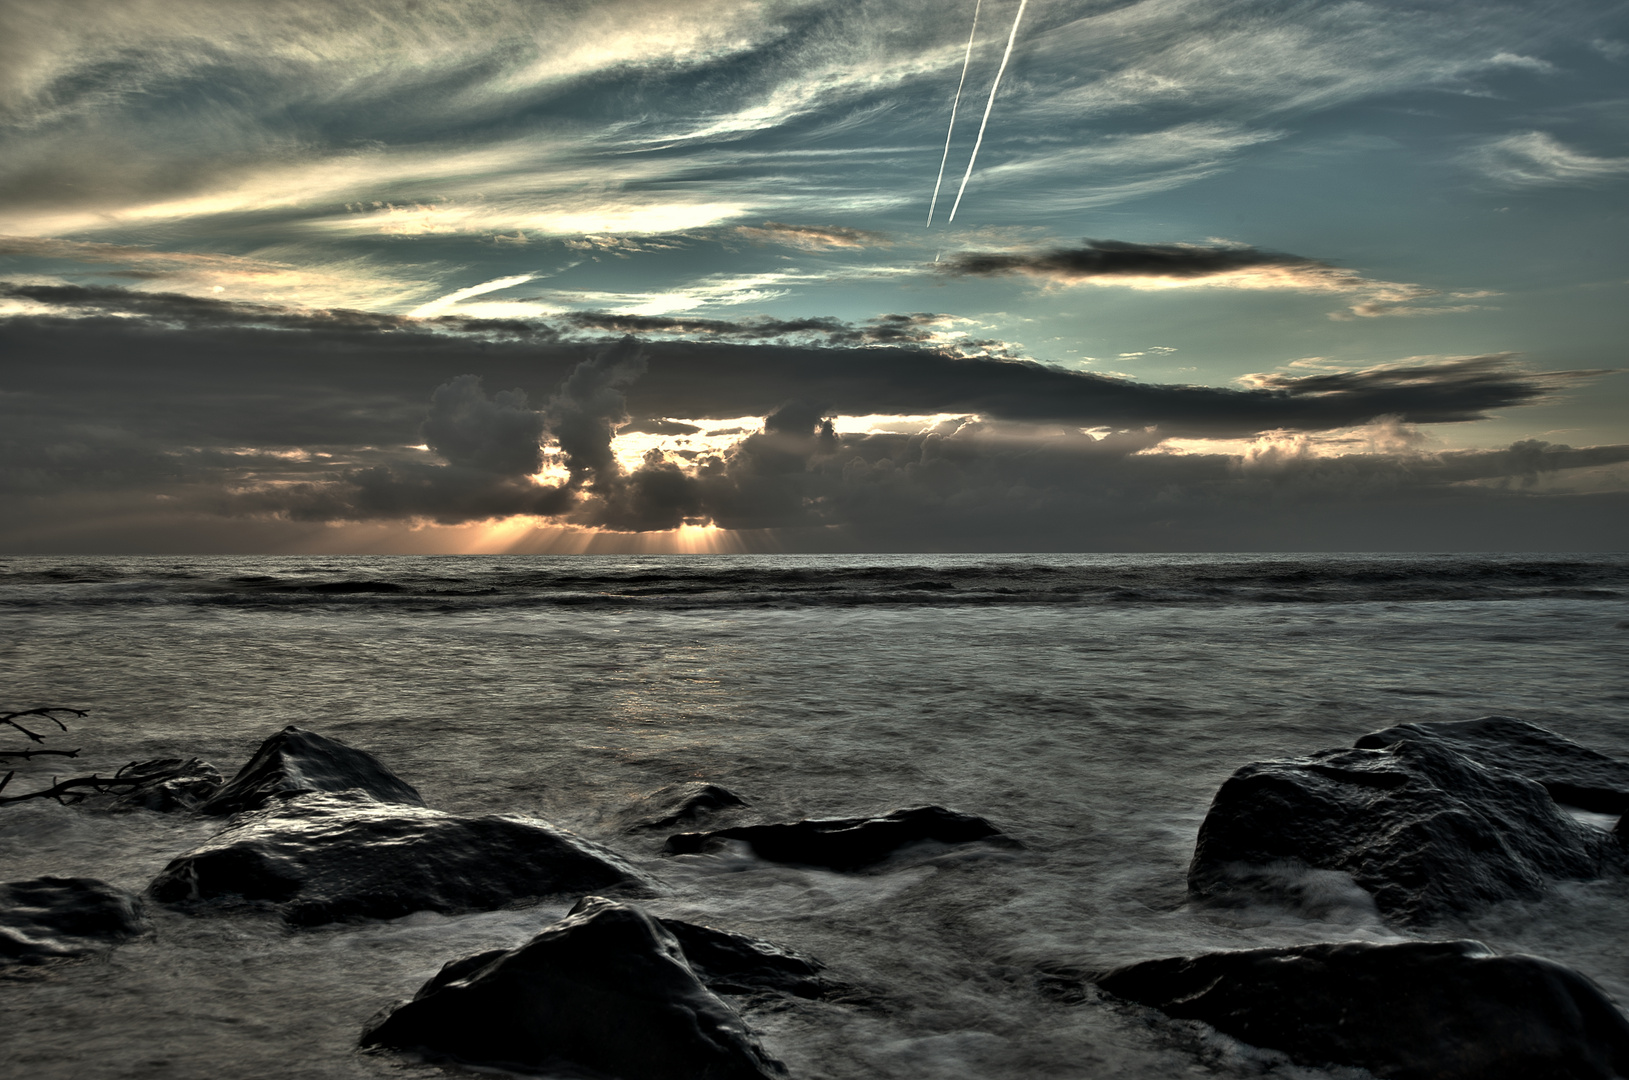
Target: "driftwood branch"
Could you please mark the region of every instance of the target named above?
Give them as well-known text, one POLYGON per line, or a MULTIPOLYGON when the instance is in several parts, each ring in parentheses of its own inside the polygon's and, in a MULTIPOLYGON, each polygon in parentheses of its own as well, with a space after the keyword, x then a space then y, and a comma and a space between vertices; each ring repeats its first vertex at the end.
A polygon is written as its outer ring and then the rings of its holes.
MULTIPOLYGON (((75 789, 89 788, 94 794, 107 794, 121 787, 133 788, 142 781, 137 778, 104 778, 94 775, 59 781, 54 776, 52 786, 47 788, 14 796, 0 796, 0 806, 33 798, 52 798, 65 805, 83 800, 86 793, 75 789), (72 798, 65 799, 68 794, 72 798)), ((4 790, 14 774, 14 770, 0 780, 0 791, 4 790)))
POLYGON ((76 757, 81 753, 80 749, 70 750, 38 749, 14 750, 0 751, 0 760, 15 758, 28 759, 43 756, 58 756, 71 758, 76 757))
MULTIPOLYGON (((72 801, 80 801, 85 795, 74 790, 87 787, 98 793, 105 793, 111 789, 109 785, 135 785, 135 779, 105 778, 93 775, 60 781, 53 777, 53 785, 49 788, 20 795, 0 796, 0 805, 38 797, 54 798, 64 803, 64 795, 72 793, 72 801)), ((58 714, 63 714, 81 718, 88 715, 88 711, 65 707, 43 707, 0 714, 0 724, 16 729, 34 743, 44 742, 46 737, 19 722, 20 717, 38 717, 49 721, 64 731, 69 730, 58 714)), ((30 748, 12 750, 0 749, 0 761, 15 758, 29 759, 39 756, 77 757, 81 751, 30 748)), ((0 791, 4 790, 15 775, 15 770, 10 770, 0 780, 0 791)))
POLYGON ((0 715, 0 723, 13 727, 34 742, 43 742, 45 737, 17 722, 17 717, 40 717, 55 723, 64 733, 69 729, 54 713, 65 713, 81 718, 88 715, 87 711, 63 707, 45 707, 35 709, 15 711, 0 715))

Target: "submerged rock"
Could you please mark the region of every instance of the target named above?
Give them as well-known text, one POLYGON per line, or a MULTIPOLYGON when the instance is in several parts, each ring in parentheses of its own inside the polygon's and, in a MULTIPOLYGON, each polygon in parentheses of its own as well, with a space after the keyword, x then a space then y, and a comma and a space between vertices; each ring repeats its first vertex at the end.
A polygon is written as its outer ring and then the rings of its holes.
POLYGON ((1629 810, 1629 764, 1588 748, 1543 727, 1509 717, 1493 716, 1464 721, 1403 724, 1361 736, 1355 744, 1358 748, 1379 749, 1402 740, 1430 742, 1449 747, 1485 765, 1506 769, 1541 783, 1556 801, 1594 812, 1622 814, 1629 810))
POLYGON ((266 740, 232 780, 198 809, 203 814, 224 815, 262 808, 275 798, 306 792, 335 792, 359 788, 381 802, 420 806, 425 805, 418 792, 370 754, 321 735, 291 725, 266 740))
POLYGON ((1474 941, 1414 942, 1395 944, 1331 943, 1160 959, 1119 968, 1097 978, 1099 988, 1178 1018, 1200 1020, 1248 1044, 1283 1051, 1299 1064, 1359 1066, 1387 1080, 1602 1080, 1629 1075, 1629 1023, 1591 981, 1567 967, 1529 955, 1500 956, 1474 941))
POLYGON ((46 877, 0 884, 0 965, 40 963, 51 959, 84 955, 111 947, 145 931, 140 897, 98 879, 46 877))
POLYGON ((370 1020, 361 1037, 362 1046, 417 1050, 466 1062, 532 1071, 592 1072, 626 1080, 761 1080, 784 1075, 784 1067, 766 1055, 735 1010, 701 984, 675 938, 662 924, 634 905, 589 896, 567 916, 515 950, 498 950, 451 962, 410 1000, 370 1020))
POLYGON ((837 870, 859 870, 885 861, 906 846, 920 843, 959 844, 980 841, 1007 847, 1022 847, 985 819, 934 805, 897 810, 877 818, 819 818, 786 823, 734 827, 704 832, 679 833, 669 838, 664 848, 668 854, 689 854, 708 850, 729 839, 746 843, 762 859, 783 863, 822 867, 837 870))
POLYGON ((200 759, 165 758, 131 763, 118 771, 115 779, 136 781, 136 786, 113 800, 111 809, 120 810, 143 809, 165 812, 196 809, 219 791, 223 784, 221 773, 211 764, 200 759))
POLYGON ((425 808, 382 803, 361 792, 298 795, 269 809, 242 816, 200 847, 173 860, 148 888, 151 896, 164 903, 230 898, 275 903, 291 924, 312 925, 355 917, 392 918, 425 909, 446 913, 495 909, 519 898, 603 890, 650 892, 651 882, 613 852, 542 821, 511 816, 464 817, 425 808))
POLYGON ((1240 769, 1221 786, 1200 829, 1189 873, 1189 891, 1199 898, 1227 901, 1262 896, 1283 902, 1285 872, 1303 868, 1345 872, 1371 895, 1383 915, 1416 924, 1507 900, 1540 896, 1550 879, 1590 879, 1621 867, 1622 851, 1609 834, 1577 822, 1559 808, 1538 783, 1504 770, 1487 766, 1434 742, 1403 741, 1380 749, 1327 750, 1301 759, 1255 763, 1240 769))
POLYGON ((749 806, 748 802, 722 786, 703 782, 687 782, 663 787, 645 796, 620 816, 624 822, 623 831, 629 833, 694 824, 711 814, 749 806))

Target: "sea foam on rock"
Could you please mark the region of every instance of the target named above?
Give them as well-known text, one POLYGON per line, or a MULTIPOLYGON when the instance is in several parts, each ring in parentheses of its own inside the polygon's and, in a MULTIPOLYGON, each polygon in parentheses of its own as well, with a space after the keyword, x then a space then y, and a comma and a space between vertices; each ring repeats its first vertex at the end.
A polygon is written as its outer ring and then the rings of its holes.
POLYGON ((525 1070, 605 1075, 625 1080, 759 1080, 784 1076, 784 1068, 765 1053, 734 1009, 702 985, 673 934, 638 906, 601 897, 587 897, 566 917, 516 949, 478 954, 448 964, 412 998, 376 1016, 364 1029, 361 1045, 419 1051, 472 1063, 525 1070))
POLYGON ((391 918, 422 910, 450 913, 493 909, 526 897, 610 890, 644 894, 654 891, 651 881, 613 852, 540 820, 511 816, 466 817, 426 808, 380 802, 363 791, 293 796, 268 809, 241 815, 201 846, 173 860, 148 888, 151 897, 166 903, 232 898, 276 904, 290 923, 308 926, 356 917, 391 918))
POLYGON ((1558 807, 1540 784, 1511 772, 1484 765, 1437 742, 1404 740, 1379 749, 1327 750, 1299 759, 1255 763, 1238 770, 1219 789, 1199 832, 1189 874, 1190 893, 1204 900, 1235 902, 1258 896, 1281 903, 1292 900, 1281 887, 1288 871, 1308 869, 1344 872, 1372 896, 1381 914, 1404 923, 1424 923, 1507 900, 1538 897, 1551 879, 1590 879, 1621 868, 1624 853, 1609 833, 1578 823, 1558 807))
POLYGON ((1283 1051, 1300 1065, 1357 1065, 1386 1080, 1602 1080, 1629 1075, 1629 1022, 1592 982, 1568 967, 1528 955, 1498 955, 1475 941, 1409 942, 1390 944, 1351 942, 1249 950, 1154 960, 1114 969, 1096 980, 1101 989, 1179 1018, 1199 1020, 1248 1044, 1283 1051))
POLYGON ((292 725, 265 740, 241 770, 223 788, 199 807, 201 814, 224 815, 262 808, 275 798, 306 792, 335 792, 359 788, 381 802, 420 806, 425 805, 419 793, 372 755, 316 733, 292 725))
POLYGON ((793 822, 733 827, 703 832, 678 833, 668 839, 664 849, 669 854, 691 854, 711 850, 731 840, 746 843, 757 856, 770 861, 847 871, 862 869, 882 863, 909 845, 928 843, 951 845, 980 841, 1003 847, 1023 846, 983 818, 932 805, 897 810, 878 818, 816 818, 793 822))
POLYGON ((1403 740, 1431 742, 1451 748, 1486 765, 1506 769, 1541 783, 1556 801, 1594 812, 1622 814, 1629 810, 1629 763, 1602 754, 1538 725, 1501 715, 1463 721, 1407 723, 1364 735, 1354 743, 1358 748, 1379 749, 1403 740))
POLYGON ((109 948, 145 931, 140 897, 99 879, 46 877, 0 884, 0 965, 38 963, 58 958, 79 956, 109 948))

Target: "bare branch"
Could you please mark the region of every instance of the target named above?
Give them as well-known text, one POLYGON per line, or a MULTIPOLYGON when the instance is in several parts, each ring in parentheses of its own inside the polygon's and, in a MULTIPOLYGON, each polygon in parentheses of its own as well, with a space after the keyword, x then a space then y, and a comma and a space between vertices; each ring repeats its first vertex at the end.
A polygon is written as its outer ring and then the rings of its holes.
MULTIPOLYGON (((0 796, 0 806, 33 798, 53 798, 67 805, 62 797, 78 788, 90 788, 95 794, 108 794, 117 787, 133 788, 142 782, 136 778, 105 778, 94 775, 87 777, 80 777, 59 781, 54 777, 51 787, 11 797, 0 796)), ((76 802, 84 798, 83 794, 75 793, 72 800, 76 802)), ((4 788, 4 782, 0 782, 0 788, 4 788)), ((11 773, 5 779, 9 781, 11 773)))
POLYGON ((88 715, 87 711, 64 707, 44 707, 27 710, 14 711, 0 716, 0 723, 6 724, 16 729, 35 742, 43 742, 45 737, 17 722, 16 718, 32 716, 42 717, 56 724, 65 733, 69 728, 54 714, 61 712, 82 718, 88 715))

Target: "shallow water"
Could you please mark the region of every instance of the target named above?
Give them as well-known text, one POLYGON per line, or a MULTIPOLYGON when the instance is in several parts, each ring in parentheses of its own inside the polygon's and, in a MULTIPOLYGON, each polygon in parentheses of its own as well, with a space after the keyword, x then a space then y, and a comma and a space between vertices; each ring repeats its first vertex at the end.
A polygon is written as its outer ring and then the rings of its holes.
MULTIPOLYGON (((1197 827, 1219 782, 1245 762, 1338 746, 1393 723, 1506 714, 1543 724, 1606 752, 1629 757, 1629 560, 1611 557, 753 557, 677 557, 0 560, 0 650, 11 708, 58 703, 92 710, 49 745, 84 747, 74 775, 156 756, 203 756, 230 773, 270 733, 293 722, 374 752, 443 810, 535 814, 614 846, 665 882, 652 910, 769 938, 814 954, 861 991, 854 1001, 750 1005, 747 1019, 796 1077, 1324 1076, 1205 1032, 1095 998, 1070 1005, 1040 991, 1042 964, 1086 969, 1204 949, 1399 935, 1356 902, 1324 924, 1269 909, 1221 914, 1185 907, 1184 875, 1197 827), (641 793, 687 778, 715 781, 748 798, 760 819, 864 813, 935 802, 986 816, 1028 845, 1022 854, 977 852, 872 875, 845 875, 717 857, 659 858, 654 842, 617 836, 611 817, 641 793)), ((400 1073, 402 1058, 353 1052, 362 1022, 461 954, 522 942, 577 898, 512 910, 292 931, 262 916, 193 917, 152 909, 155 933, 103 957, 0 980, 12 1075, 38 1077, 377 1076, 400 1073)), ((113 817, 43 802, 0 807, 0 863, 8 880, 48 873, 98 876, 135 890, 218 824, 144 812, 113 817)), ((1629 886, 1618 880, 1560 886, 1547 898, 1433 930, 1572 964, 1629 1004, 1629 886)), ((43 758, 18 770, 17 791, 69 770, 43 758)))

